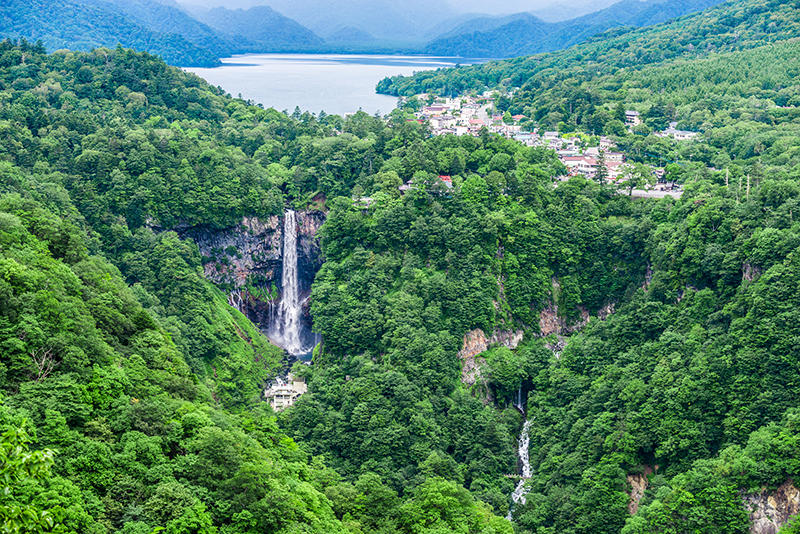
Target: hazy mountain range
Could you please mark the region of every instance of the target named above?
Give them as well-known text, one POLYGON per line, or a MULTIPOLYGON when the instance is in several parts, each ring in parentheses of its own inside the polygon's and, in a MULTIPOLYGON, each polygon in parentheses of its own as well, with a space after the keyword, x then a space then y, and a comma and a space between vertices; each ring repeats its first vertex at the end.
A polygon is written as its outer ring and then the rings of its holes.
POLYGON ((462 12, 472 5, 467 1, 459 10, 446 0, 408 0, 401 3, 391 0, 231 0, 223 7, 209 7, 208 1, 199 6, 200 0, 183 0, 180 4, 172 0, 8 0, 0 13, 0 37, 42 40, 48 49, 87 49, 120 45, 159 54, 172 64, 184 66, 211 66, 219 64, 219 58, 238 53, 261 52, 395 52, 477 57, 509 57, 564 48, 615 27, 651 25, 717 4, 723 0, 624 0, 596 12, 567 20, 560 20, 570 11, 574 14, 607 4, 610 0, 595 3, 579 0, 568 8, 555 3, 537 12, 538 16, 527 12, 501 16, 462 12))
POLYGON ((247 9, 229 9, 218 7, 208 11, 204 10, 195 13, 197 18, 221 34, 243 44, 243 48, 252 48, 256 51, 261 51, 293 45, 304 46, 324 45, 324 40, 307 28, 267 6, 257 6, 247 9))
POLYGON ((456 55, 472 57, 512 57, 562 49, 581 42, 610 29, 620 27, 641 27, 661 23, 685 14, 703 10, 721 3, 726 0, 623 0, 604 9, 576 18, 559 22, 547 22, 529 13, 523 13, 499 17, 481 17, 469 20, 428 43, 424 49, 425 53, 440 55, 456 55))

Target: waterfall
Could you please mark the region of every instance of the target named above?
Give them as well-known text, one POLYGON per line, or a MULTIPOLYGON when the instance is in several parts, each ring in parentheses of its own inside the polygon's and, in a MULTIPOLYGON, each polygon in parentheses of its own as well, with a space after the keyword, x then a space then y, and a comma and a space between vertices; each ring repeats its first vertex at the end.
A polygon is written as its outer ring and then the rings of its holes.
POLYGON ((520 411, 524 416, 525 414, 523 400, 523 389, 521 384, 518 390, 516 400, 512 401, 512 405, 520 411))
POLYGON ((230 293, 228 297, 228 304, 232 307, 243 313, 245 312, 241 290, 237 289, 230 293))
POLYGON ((519 437, 518 448, 518 454, 521 465, 521 479, 517 485, 511 497, 512 503, 506 518, 509 520, 513 519, 513 512, 514 506, 520 503, 524 505, 526 502, 526 496, 529 490, 525 485, 526 481, 531 477, 531 468, 529 458, 529 435, 530 421, 526 421, 523 426, 522 430, 519 437))
POLYGON ((302 338, 302 303, 300 299, 298 271, 297 236, 297 217, 294 211, 288 210, 284 218, 282 266, 282 295, 270 336, 291 355, 296 356, 308 353, 310 349, 304 345, 302 338))

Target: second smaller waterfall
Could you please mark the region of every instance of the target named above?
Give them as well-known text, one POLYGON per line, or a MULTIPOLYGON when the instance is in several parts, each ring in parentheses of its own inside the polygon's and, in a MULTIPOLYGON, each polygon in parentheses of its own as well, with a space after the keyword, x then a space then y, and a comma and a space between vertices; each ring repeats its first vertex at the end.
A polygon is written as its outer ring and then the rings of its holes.
POLYGON ((521 465, 521 479, 517 485, 511 497, 512 505, 507 516, 507 520, 512 520, 512 515, 514 506, 520 503, 524 505, 526 502, 526 496, 529 490, 525 485, 527 481, 531 476, 531 468, 529 458, 529 447, 530 439, 529 435, 530 421, 526 421, 520 434, 518 446, 518 454, 521 465))
POLYGON ((521 384, 518 390, 516 400, 512 401, 512 405, 520 411, 524 417, 525 413, 523 401, 523 388, 521 384))

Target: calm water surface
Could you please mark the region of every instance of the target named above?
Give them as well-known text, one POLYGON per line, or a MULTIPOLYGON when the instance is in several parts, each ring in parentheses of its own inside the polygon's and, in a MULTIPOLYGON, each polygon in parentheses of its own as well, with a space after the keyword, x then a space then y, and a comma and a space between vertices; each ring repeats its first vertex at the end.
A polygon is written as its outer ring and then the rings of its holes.
POLYGON ((258 54, 237 56, 223 60, 223 66, 215 68, 195 68, 185 69, 204 78, 213 85, 221 87, 234 96, 241 96, 275 109, 292 111, 298 105, 302 110, 317 113, 324 110, 327 114, 342 114, 362 110, 371 114, 378 112, 386 114, 396 107, 396 98, 375 94, 375 87, 380 80, 387 76, 412 74, 419 71, 475 62, 469 59, 410 56, 336 55, 275 54, 258 54))

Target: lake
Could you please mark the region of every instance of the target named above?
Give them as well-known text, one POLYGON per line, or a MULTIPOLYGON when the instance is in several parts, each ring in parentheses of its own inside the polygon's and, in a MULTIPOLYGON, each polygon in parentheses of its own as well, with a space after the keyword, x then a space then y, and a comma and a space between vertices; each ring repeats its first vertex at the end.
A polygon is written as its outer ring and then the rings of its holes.
POLYGON ((221 68, 190 68, 184 69, 200 76, 215 86, 219 86, 232 95, 242 97, 275 109, 293 111, 297 105, 301 110, 316 113, 323 110, 329 114, 342 114, 362 110, 370 114, 378 112, 385 114, 396 108, 397 98, 374 93, 377 83, 386 76, 409 75, 416 72, 461 64, 471 64, 477 61, 461 58, 425 57, 421 56, 376 55, 249 54, 224 59, 221 68))

